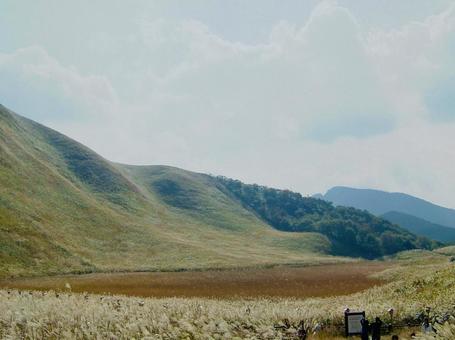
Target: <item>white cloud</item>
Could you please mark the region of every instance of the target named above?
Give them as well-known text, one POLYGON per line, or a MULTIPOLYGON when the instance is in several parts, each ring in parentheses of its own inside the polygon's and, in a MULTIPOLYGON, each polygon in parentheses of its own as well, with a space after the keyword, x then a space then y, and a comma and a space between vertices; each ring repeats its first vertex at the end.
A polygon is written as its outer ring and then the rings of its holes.
POLYGON ((108 34, 109 30, 94 32, 86 47, 96 60, 92 68, 100 71, 84 74, 75 67, 65 65, 49 55, 43 47, 31 47, 0 55, 0 96, 16 110, 43 121, 84 142, 108 158, 116 161, 146 164, 165 163, 191 169, 237 177, 248 181, 295 189, 305 193, 320 191, 333 185, 372 187, 409 192, 444 203, 450 201, 455 184, 449 172, 453 156, 455 127, 450 122, 454 115, 455 64, 453 57, 455 50, 454 6, 437 15, 390 30, 376 28, 365 31, 351 11, 332 2, 321 2, 313 11, 303 26, 285 20, 276 23, 265 41, 250 43, 226 40, 201 21, 190 19, 147 18, 144 13, 134 31, 119 35, 108 34))
MULTIPOLYGON (((160 93, 172 99, 178 96, 184 107, 176 107, 174 102, 159 108, 159 112, 166 112, 167 116, 194 121, 202 120, 218 124, 220 117, 225 117, 240 133, 243 125, 248 126, 245 136, 235 136, 241 139, 250 138, 252 129, 256 127, 268 136, 286 136, 292 132, 296 139, 306 138, 329 141, 345 135, 365 136, 390 130, 394 125, 393 109, 384 95, 370 62, 357 24, 347 10, 337 6, 322 4, 314 11, 307 25, 299 29, 282 23, 275 28, 268 44, 248 45, 226 41, 216 36, 204 25, 194 22, 184 22, 176 26, 159 21, 145 25, 145 44, 154 48, 159 53, 170 51, 181 59, 163 57, 159 59, 175 62, 169 71, 163 74, 163 68, 155 68, 149 79, 149 86, 144 86, 143 96, 160 93)), ((148 69, 152 70, 154 65, 152 61, 148 69)))
POLYGON ((108 112, 117 103, 115 91, 105 77, 92 75, 83 76, 75 68, 65 67, 49 55, 42 47, 33 46, 26 48, 19 49, 12 53, 6 53, 0 54, 0 93, 5 105, 11 104, 18 110, 26 114, 35 114, 47 117, 59 117, 64 120, 74 118, 74 116, 95 115, 108 112))
POLYGON ((298 143, 266 143, 262 149, 248 150, 238 153, 220 162, 208 160, 202 167, 212 169, 216 173, 242 179, 248 182, 255 182, 277 187, 293 189, 308 194, 324 191, 335 185, 344 185, 365 188, 375 188, 383 190, 405 192, 425 198, 441 204, 453 207, 453 191, 455 187, 455 180, 451 174, 455 155, 455 143, 452 137, 455 133, 455 124, 429 124, 425 121, 417 120, 391 132, 361 140, 351 137, 341 138, 330 144, 307 141, 298 143), (244 164, 243 168, 237 165, 244 164))
POLYGON ((455 103, 452 99, 455 95, 454 89, 455 81, 455 24, 455 4, 453 4, 440 14, 430 16, 422 22, 414 22, 404 25, 400 30, 370 32, 368 39, 368 45, 371 57, 384 84, 384 88, 388 89, 389 97, 393 99, 402 114, 406 118, 417 115, 432 120, 438 120, 455 119, 455 103))

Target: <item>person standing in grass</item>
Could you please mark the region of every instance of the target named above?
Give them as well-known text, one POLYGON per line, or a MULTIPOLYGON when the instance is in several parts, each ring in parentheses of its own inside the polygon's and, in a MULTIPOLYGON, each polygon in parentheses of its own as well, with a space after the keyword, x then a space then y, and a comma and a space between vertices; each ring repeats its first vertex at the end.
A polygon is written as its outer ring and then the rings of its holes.
POLYGON ((306 340, 307 338, 308 332, 305 326, 303 319, 299 324, 297 334, 298 339, 301 340, 306 340))
POLYGON ((362 325, 361 332, 361 340, 369 340, 369 335, 370 325, 368 320, 367 319, 363 317, 361 320, 361 327, 362 325))
POLYGON ((371 328, 372 340, 380 340, 381 338, 381 327, 383 323, 379 317, 376 317, 375 320, 376 321, 372 323, 371 328))

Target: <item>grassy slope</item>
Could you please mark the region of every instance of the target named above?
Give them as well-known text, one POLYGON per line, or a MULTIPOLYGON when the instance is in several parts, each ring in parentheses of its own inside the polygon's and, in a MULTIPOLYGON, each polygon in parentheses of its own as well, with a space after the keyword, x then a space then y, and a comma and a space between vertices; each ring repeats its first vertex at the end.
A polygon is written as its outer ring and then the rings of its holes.
POLYGON ((318 233, 285 233, 274 230, 217 189, 210 177, 168 167, 137 167, 112 164, 80 144, 50 129, 14 114, 0 105, 0 276, 99 270, 146 270, 264 265, 275 263, 313 262, 337 260, 321 255, 329 249, 329 241, 318 233), (171 195, 175 189, 180 195, 171 195))

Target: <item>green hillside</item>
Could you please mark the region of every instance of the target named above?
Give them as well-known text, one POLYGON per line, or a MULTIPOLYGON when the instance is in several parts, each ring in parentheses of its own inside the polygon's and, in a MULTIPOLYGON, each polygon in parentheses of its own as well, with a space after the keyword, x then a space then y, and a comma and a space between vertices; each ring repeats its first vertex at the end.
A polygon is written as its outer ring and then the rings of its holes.
MULTIPOLYGON (((317 228, 300 229, 289 232, 252 206, 248 206, 216 178, 166 166, 130 166, 111 163, 84 146, 59 133, 18 115, 0 105, 0 276, 97 271, 142 270, 171 270, 256 266, 289 263, 316 263, 348 260, 331 256, 337 254, 373 257, 365 252, 340 251, 343 247, 348 250, 351 245, 317 228)), ((406 240, 405 249, 419 246, 414 236, 396 227, 389 227, 387 236, 402 235, 406 240)), ((320 215, 310 214, 314 221, 335 208, 315 200, 310 202, 322 210, 320 215)), ((372 216, 366 213, 353 210, 367 230, 372 216)), ((338 219, 350 224, 351 214, 338 215, 338 219)), ((279 210, 287 202, 274 202, 279 210)))
POLYGON ((286 190, 281 190, 255 185, 248 185, 241 182, 223 177, 216 178, 222 186, 245 206, 255 212, 277 230, 296 232, 316 232, 324 235, 332 242, 331 252, 338 255, 374 258, 395 253, 401 251, 416 248, 423 248, 430 249, 438 244, 425 238, 416 236, 410 232, 365 211, 341 206, 335 207, 327 201, 308 197, 304 197, 299 194, 286 190))
POLYGON ((267 265, 275 263, 309 263, 340 260, 326 255, 331 245, 322 235, 312 233, 292 234, 276 231, 216 188, 210 177, 168 167, 131 167, 110 163, 82 145, 54 131, 0 107, 0 276, 86 271, 135 270, 172 270, 198 268, 267 265))

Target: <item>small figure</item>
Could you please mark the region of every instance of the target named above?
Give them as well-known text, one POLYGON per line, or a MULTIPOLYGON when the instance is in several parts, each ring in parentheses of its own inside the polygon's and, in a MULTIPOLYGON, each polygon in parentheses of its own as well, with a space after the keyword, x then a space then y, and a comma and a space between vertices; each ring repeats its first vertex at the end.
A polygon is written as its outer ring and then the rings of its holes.
POLYGON ((369 337, 370 325, 368 320, 364 318, 362 318, 361 321, 361 327, 362 325, 361 334, 361 340, 369 340, 369 337))
POLYGON ((371 326, 371 330, 372 340, 380 340, 381 338, 381 327, 383 323, 379 317, 377 317, 376 316, 375 321, 371 326))
POLYGON ((304 322, 302 319, 299 324, 298 329, 297 336, 299 340, 306 340, 308 332, 306 328, 305 327, 304 322))
POLYGON ((424 322, 422 324, 422 332, 426 334, 434 332, 434 330, 430 322, 428 317, 425 317, 424 322))

